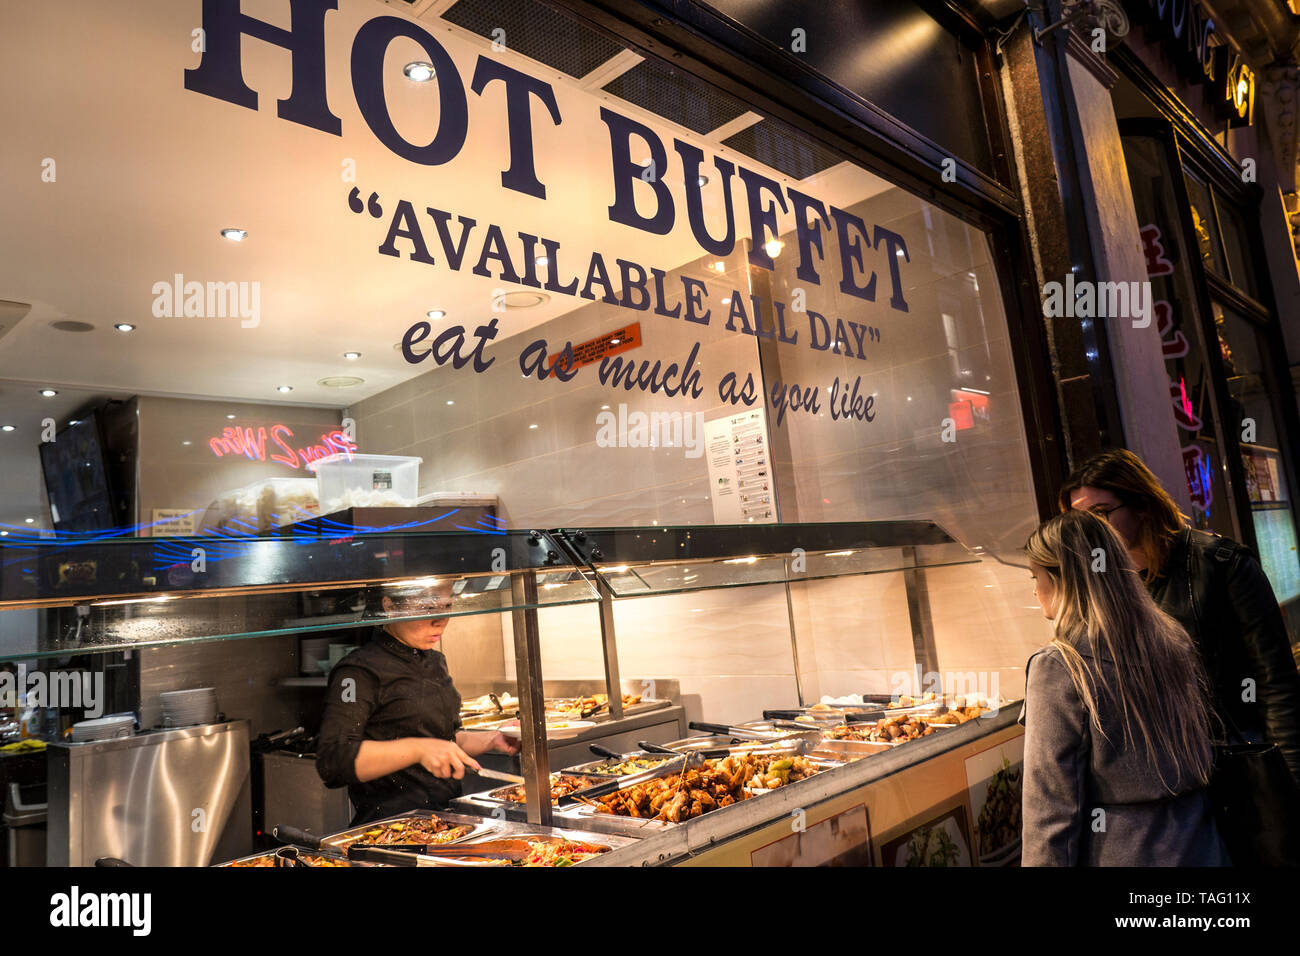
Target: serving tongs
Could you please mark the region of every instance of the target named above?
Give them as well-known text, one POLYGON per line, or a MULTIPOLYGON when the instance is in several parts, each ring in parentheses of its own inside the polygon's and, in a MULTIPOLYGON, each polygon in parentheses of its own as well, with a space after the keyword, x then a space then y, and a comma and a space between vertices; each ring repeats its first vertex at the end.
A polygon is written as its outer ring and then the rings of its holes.
MULTIPOLYGON (((752 740, 768 744, 773 752, 793 752, 798 755, 805 755, 818 747, 822 741, 823 735, 821 731, 816 729, 799 729, 775 738, 769 733, 758 732, 748 728, 730 727, 723 725, 691 721, 688 726, 692 729, 720 735, 728 735, 743 740, 752 740)), ((753 747, 745 752, 755 752, 753 747)))
POLYGON ((317 850, 322 850, 322 838, 298 828, 282 824, 272 826, 269 831, 271 836, 287 846, 286 848, 317 850))

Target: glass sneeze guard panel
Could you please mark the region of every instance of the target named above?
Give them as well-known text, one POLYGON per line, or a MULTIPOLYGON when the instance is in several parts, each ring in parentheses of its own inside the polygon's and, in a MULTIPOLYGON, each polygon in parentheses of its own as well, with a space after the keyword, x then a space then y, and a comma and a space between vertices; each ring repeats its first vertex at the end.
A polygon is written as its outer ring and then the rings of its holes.
POLYGON ((930 520, 866 522, 587 529, 559 532, 578 557, 594 569, 616 598, 799 581, 979 562, 979 557, 930 520))
POLYGON ((594 602, 599 596, 589 580, 564 557, 566 551, 545 533, 516 531, 490 534, 435 532, 416 534, 359 534, 336 538, 313 536, 258 538, 185 537, 78 540, 34 536, 0 545, 0 661, 94 653, 195 641, 245 638, 355 628, 392 621, 469 615, 594 602))

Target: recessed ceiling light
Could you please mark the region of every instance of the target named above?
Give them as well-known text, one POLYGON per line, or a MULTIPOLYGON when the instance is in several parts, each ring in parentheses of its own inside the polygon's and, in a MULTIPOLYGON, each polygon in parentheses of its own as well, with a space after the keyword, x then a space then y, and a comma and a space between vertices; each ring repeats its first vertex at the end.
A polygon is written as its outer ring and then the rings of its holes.
POLYGON ((451 406, 455 404, 453 400, 447 400, 446 405, 451 406))
POLYGON ((721 299, 721 304, 726 305, 730 304, 731 300, 730 297, 725 297, 721 299))
POLYGON ((283 393, 287 393, 292 391, 294 387, 287 385, 281 385, 277 387, 277 391, 283 393))
POLYGON ((15 426, 11 424, 7 424, 0 426, 0 431, 8 432, 12 432, 15 430, 15 426))
POLYGON ((350 360, 356 360, 361 357, 361 353, 354 351, 344 352, 343 355, 344 358, 350 360))
POLYGON ((540 267, 548 266, 549 260, 547 256, 538 256, 535 260, 535 264, 540 267))
POLYGON ((404 76, 413 81, 422 83, 431 80, 435 75, 434 67, 430 63, 421 61, 416 61, 407 64, 403 69, 404 76))
POLYGON ((539 306, 549 301, 549 295, 545 293, 527 291, 513 291, 500 296, 499 301, 508 309, 524 309, 539 306))
POLYGON ((699 187, 705 186, 709 181, 708 177, 702 174, 698 176, 697 183, 699 187))
POLYGON ((242 242, 248 235, 247 231, 239 228, 225 228, 220 231, 220 235, 226 239, 235 242, 242 242))
POLYGON ((784 242, 778 239, 771 239, 766 242, 764 247, 769 257, 775 258, 780 254, 784 246, 784 242))
POLYGON ((603 410, 609 410, 610 406, 606 404, 607 405, 602 405, 601 408, 603 410))
POLYGON ((7 531, 0 531, 0 536, 8 536, 9 532, 7 531))
POLYGON ((95 326, 89 323, 72 320, 59 320, 50 323, 51 328, 61 331, 78 333, 91 332, 95 326))
POLYGON ((124 333, 133 331, 136 327, 135 325, 128 323, 118 323, 113 327, 117 330, 124 333))
POLYGON ((69 420, 68 423, 69 426, 74 426, 78 424, 79 424, 79 420, 69 420))
POLYGON ((49 388, 39 389, 39 394, 47 398, 56 396, 59 393, 55 390, 49 388))
POLYGON ((30 524, 34 524, 36 519, 30 517, 25 519, 25 523, 30 524))
POLYGON ((537 429, 539 426, 536 424, 530 424, 528 429, 537 429))
POLYGON ((445 311, 438 309, 427 311, 426 316, 432 320, 437 320, 442 318, 446 315, 445 311))
POLYGON ((725 262, 721 261, 714 262, 714 269, 720 273, 725 271, 725 262))
POLYGON ((620 339, 615 338, 611 340, 611 344, 616 345, 620 344, 620 339))
POLYGON ((192 441, 188 440, 184 440, 182 443, 183 446, 188 446, 192 445, 192 441))

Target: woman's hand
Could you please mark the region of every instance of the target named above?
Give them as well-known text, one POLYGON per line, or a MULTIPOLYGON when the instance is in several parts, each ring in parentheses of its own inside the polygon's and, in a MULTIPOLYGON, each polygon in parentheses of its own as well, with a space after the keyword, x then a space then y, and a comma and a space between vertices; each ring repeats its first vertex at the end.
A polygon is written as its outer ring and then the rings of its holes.
POLYGON ((445 778, 463 779, 467 769, 479 770, 479 764, 455 742, 434 738, 414 738, 419 764, 435 776, 445 778))
POLYGON ((480 731, 460 731, 457 735, 457 743, 469 754, 478 755, 492 751, 510 754, 518 753, 521 748, 519 741, 499 732, 491 733, 480 731))

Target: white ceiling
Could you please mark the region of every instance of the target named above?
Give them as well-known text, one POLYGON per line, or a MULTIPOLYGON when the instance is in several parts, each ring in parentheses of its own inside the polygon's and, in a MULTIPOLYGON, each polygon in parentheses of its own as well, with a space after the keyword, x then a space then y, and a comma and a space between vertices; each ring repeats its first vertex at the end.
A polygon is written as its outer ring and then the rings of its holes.
MULTIPOLYGON (((34 388, 49 385, 76 396, 153 394, 344 407, 428 369, 407 365, 392 345, 432 307, 471 329, 489 319, 496 282, 469 274, 485 225, 499 223, 517 254, 519 231, 558 239, 566 278, 584 268, 592 250, 668 270, 704 258, 686 223, 678 166, 666 173, 679 209, 677 228, 665 237, 610 223, 609 142, 598 112, 602 103, 649 124, 669 143, 675 135, 754 169, 757 163, 510 51, 492 54, 488 42, 437 19, 422 22, 451 53, 467 87, 479 54, 496 56, 553 84, 564 123, 557 130, 535 106, 535 154, 547 201, 502 189, 499 174, 509 165, 502 84, 470 96, 468 143, 456 159, 441 167, 421 167, 393 155, 375 139, 356 107, 348 72, 352 37, 364 21, 403 6, 344 0, 327 18, 328 101, 344 130, 340 138, 277 118, 276 101, 289 95, 289 53, 256 40, 243 41, 244 81, 260 95, 256 112, 184 89, 184 71, 200 61, 191 48, 191 31, 201 23, 201 0, 63 0, 57 3, 0 3, 0 178, 6 211, 0 238, 0 298, 32 306, 6 333, 15 311, 0 313, 0 415, 26 421, 46 407, 34 388), (257 281, 261 291, 261 324, 242 329, 237 318, 154 318, 153 287, 181 272, 187 281, 257 281), (436 266, 378 255, 389 222, 350 212, 346 199, 352 185, 378 193, 387 215, 403 197, 417 208, 436 266), (426 205, 478 221, 461 272, 446 267, 426 205), (350 389, 324 388, 317 380, 330 375, 360 375, 365 383, 350 389), (92 323, 91 333, 57 332, 49 323, 66 319, 92 323), (249 240, 236 245, 218 236, 227 225, 248 229, 249 240), (344 160, 355 160, 357 183, 342 179, 344 160), (42 182, 42 162, 55 161, 56 181, 42 182), (138 327, 127 335, 113 330, 123 320, 138 327), (349 349, 364 353, 358 362, 341 358, 349 349), (282 383, 295 387, 288 397, 274 391, 282 383)), ((425 56, 412 41, 393 42, 385 65, 390 113, 409 142, 428 142, 437 127, 437 83, 413 84, 401 74, 403 64, 425 56)), ((888 186, 864 171, 841 164, 798 187, 838 206, 849 206, 888 186)), ((582 305, 585 300, 554 295, 543 307, 505 312, 498 341, 582 305)), ((285 0, 242 0, 245 14, 288 27, 285 0)), ((0 437, 0 454, 34 454, 35 436, 24 427, 0 437)), ((738 234, 748 235, 742 186, 733 179, 738 234)), ((0 523, 35 505, 28 500, 0 502, 0 523)), ((709 222, 721 222, 721 192, 710 186, 709 222)))

